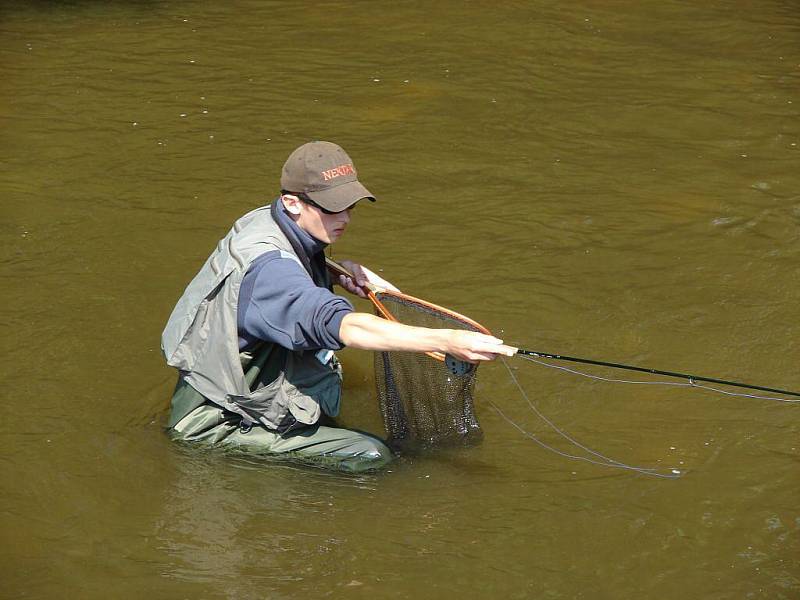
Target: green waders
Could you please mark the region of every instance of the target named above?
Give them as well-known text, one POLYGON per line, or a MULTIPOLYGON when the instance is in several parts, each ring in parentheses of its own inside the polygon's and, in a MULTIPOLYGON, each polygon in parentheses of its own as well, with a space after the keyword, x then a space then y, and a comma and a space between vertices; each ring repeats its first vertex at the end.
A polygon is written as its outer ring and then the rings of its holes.
MULTIPOLYGON (((382 468, 393 459, 390 450, 377 438, 367 434, 343 428, 330 427, 318 424, 292 429, 283 435, 256 424, 244 426, 241 416, 224 409, 209 401, 179 377, 172 400, 172 409, 168 425, 170 436, 175 440, 204 443, 208 445, 259 453, 295 456, 342 471, 360 472, 382 468)), ((277 374, 274 365, 281 363, 280 350, 275 353, 268 348, 254 356, 242 354, 242 362, 249 385, 262 385, 274 379, 277 374)))

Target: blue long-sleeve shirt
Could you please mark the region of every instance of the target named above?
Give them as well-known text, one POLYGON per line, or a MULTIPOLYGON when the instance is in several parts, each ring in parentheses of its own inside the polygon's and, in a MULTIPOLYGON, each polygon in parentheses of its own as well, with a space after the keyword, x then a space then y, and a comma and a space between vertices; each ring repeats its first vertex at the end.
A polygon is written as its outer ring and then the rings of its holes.
MULTIPOLYGON (((316 285, 304 268, 295 260, 282 257, 278 251, 269 251, 258 257, 250 266, 241 284, 238 307, 237 320, 240 350, 249 349, 261 340, 272 342, 291 350, 313 350, 326 349, 337 350, 343 347, 339 334, 342 318, 354 310, 351 303, 327 289, 316 285)), ((326 244, 318 240, 296 225, 286 213, 280 200, 276 200, 279 204, 274 214, 281 224, 290 228, 309 257, 324 251, 326 244)))

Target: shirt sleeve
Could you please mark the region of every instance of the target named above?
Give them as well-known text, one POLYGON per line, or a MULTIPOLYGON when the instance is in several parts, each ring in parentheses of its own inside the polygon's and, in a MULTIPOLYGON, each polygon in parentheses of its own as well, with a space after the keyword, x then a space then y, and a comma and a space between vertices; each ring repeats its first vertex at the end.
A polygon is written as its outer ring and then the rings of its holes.
POLYGON ((302 266, 293 259, 284 257, 278 252, 268 252, 252 264, 242 283, 239 308, 240 313, 239 324, 240 348, 259 339, 275 343, 291 350, 341 349, 344 345, 339 337, 341 322, 345 315, 354 311, 352 304, 344 298, 316 285, 302 266))

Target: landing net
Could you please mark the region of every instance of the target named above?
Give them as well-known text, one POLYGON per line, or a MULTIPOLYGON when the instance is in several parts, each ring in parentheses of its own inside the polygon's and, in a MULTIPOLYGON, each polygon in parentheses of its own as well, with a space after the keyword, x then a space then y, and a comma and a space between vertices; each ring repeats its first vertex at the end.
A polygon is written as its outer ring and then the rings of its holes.
MULTIPOLYGON (((378 396, 389 443, 395 450, 416 451, 435 446, 444 445, 475 444, 482 438, 482 431, 475 415, 474 394, 477 367, 463 375, 452 374, 442 361, 425 354, 408 352, 375 352, 375 377, 378 396)), ((446 328, 485 332, 483 328, 467 319, 440 307, 406 295, 387 291, 376 294, 377 298, 390 315, 403 324, 431 328, 446 328)))
MULTIPOLYGON (((375 352, 375 379, 389 445, 395 450, 414 452, 441 445, 474 444, 482 439, 482 431, 475 415, 473 393, 476 382, 477 364, 466 374, 453 374, 444 363, 442 354, 429 355, 407 352, 375 352)), ((408 325, 432 328, 462 329, 489 334, 484 327, 466 317, 419 299, 400 293, 385 291, 374 294, 373 302, 379 315, 408 325)), ((540 446, 563 457, 617 469, 623 469, 658 478, 676 478, 681 476, 681 471, 669 468, 663 469, 635 466, 613 459, 582 444, 552 422, 534 405, 517 380, 507 363, 503 360, 510 376, 531 409, 544 424, 579 454, 561 450, 543 441, 511 419, 493 401, 487 401, 506 421, 540 446)), ((525 356, 521 357, 526 360, 539 362, 525 356)))

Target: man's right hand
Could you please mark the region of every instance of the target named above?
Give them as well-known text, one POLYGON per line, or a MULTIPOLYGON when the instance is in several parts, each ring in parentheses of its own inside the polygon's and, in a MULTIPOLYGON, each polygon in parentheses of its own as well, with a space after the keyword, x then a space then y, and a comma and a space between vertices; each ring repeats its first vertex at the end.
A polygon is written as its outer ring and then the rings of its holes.
POLYGON ((450 330, 446 353, 462 361, 473 362, 496 359, 499 355, 512 356, 516 354, 517 349, 503 344, 502 340, 493 336, 471 331, 459 330, 450 330))

